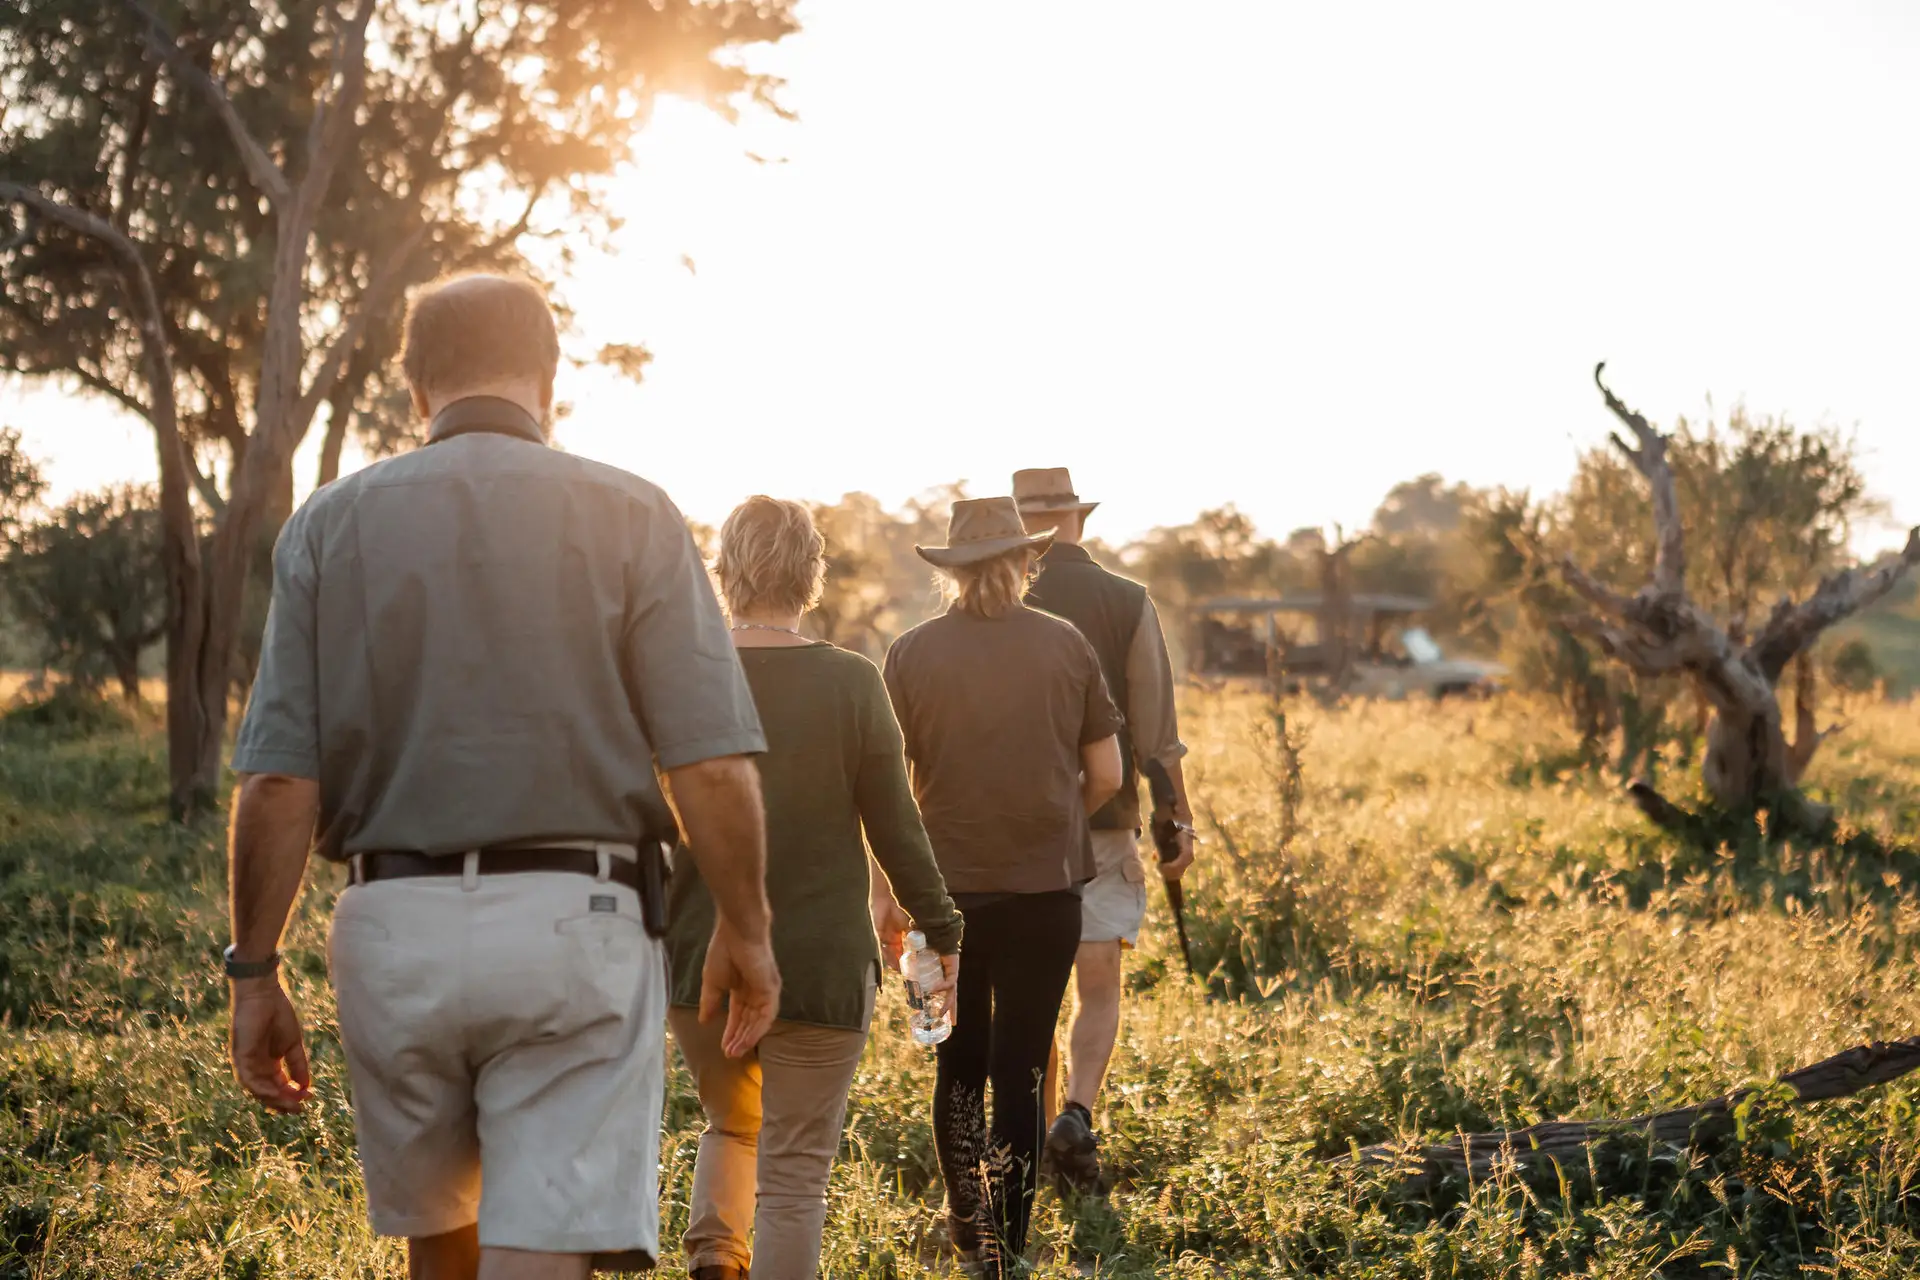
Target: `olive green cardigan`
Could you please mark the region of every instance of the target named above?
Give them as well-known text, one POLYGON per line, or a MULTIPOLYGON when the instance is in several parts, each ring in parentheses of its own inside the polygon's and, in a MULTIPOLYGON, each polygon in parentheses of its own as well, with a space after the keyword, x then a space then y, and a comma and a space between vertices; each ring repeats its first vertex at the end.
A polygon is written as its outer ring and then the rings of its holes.
MULTIPOLYGON (((900 732, 879 673, 866 658, 827 644, 739 650, 768 743, 768 752, 757 758, 767 817, 767 890, 772 909, 774 951, 782 978, 781 1019, 844 1028, 860 1028, 868 991, 879 979, 879 951, 869 912, 868 844, 903 907, 936 951, 957 952, 963 920, 946 891, 910 788, 900 732)), ((701 971, 714 921, 714 905, 690 855, 683 849, 674 855, 669 933, 673 1004, 697 1006, 701 971)))

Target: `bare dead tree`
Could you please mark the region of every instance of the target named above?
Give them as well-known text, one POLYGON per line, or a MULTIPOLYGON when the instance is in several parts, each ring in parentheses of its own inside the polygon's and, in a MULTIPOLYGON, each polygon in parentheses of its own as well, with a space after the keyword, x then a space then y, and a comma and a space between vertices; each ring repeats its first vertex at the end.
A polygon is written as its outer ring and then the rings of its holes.
MULTIPOLYGON (((1882 598, 1920 558, 1920 528, 1911 531, 1904 549, 1867 568, 1852 568, 1827 576, 1803 602, 1784 597, 1750 639, 1743 622, 1722 627, 1689 597, 1686 587, 1686 546, 1673 473, 1667 457, 1668 438, 1618 399, 1603 382, 1604 361, 1593 374, 1608 407, 1633 435, 1634 444, 1615 433, 1609 437, 1649 484, 1657 548, 1650 582, 1629 598, 1600 583, 1568 556, 1559 567, 1568 587, 1592 609, 1565 620, 1570 629, 1594 639, 1610 655, 1644 676, 1684 674, 1711 709, 1703 774, 1711 800, 1729 814, 1750 816, 1765 807, 1783 829, 1817 835, 1830 827, 1831 809, 1806 798, 1798 786, 1822 736, 1814 724, 1809 680, 1801 678, 1793 740, 1787 739, 1776 688, 1783 674, 1828 627, 1882 598)), ((1693 817, 1641 782, 1628 792, 1649 819, 1669 829, 1686 830, 1693 817)))

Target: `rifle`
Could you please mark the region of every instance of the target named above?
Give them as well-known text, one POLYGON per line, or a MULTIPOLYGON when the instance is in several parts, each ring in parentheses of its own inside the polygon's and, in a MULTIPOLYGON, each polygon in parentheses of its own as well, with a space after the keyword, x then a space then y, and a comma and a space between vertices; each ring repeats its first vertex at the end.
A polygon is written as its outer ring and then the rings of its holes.
MULTIPOLYGON (((1151 833, 1161 864, 1171 863, 1180 856, 1178 835, 1183 826, 1171 816, 1177 798, 1170 775, 1161 761, 1150 759, 1142 765, 1141 770, 1146 779, 1155 812, 1167 816, 1154 818, 1150 823, 1151 833)), ((1174 919, 1184 961, 1190 976, 1198 977, 1192 958, 1184 914, 1184 896, 1182 887, 1178 882, 1162 879, 1174 919)))

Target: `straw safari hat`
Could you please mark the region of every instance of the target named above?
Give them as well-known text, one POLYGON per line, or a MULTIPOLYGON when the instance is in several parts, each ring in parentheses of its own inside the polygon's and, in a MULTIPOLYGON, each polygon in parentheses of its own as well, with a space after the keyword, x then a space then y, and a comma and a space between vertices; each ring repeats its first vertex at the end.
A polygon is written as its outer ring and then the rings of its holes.
POLYGON ((1074 490, 1069 468, 1045 468, 1015 471, 1013 478, 1013 496, 1021 512, 1039 514, 1054 512, 1076 511, 1084 516, 1100 505, 1095 502, 1083 502, 1074 490))
POLYGON ((1018 548, 1027 547, 1040 552, 1052 543, 1055 531, 1051 529, 1035 534, 1027 534, 1018 507, 1012 496, 977 499, 964 499, 953 503, 946 547, 915 547, 916 553, 929 563, 938 567, 949 568, 978 563, 1018 548))

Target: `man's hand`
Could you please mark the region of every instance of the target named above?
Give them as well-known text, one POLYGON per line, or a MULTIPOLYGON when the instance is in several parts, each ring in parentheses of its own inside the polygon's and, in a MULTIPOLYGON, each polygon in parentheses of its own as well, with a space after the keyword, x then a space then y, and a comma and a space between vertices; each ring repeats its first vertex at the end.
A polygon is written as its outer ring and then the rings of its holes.
POLYGON ((777 1015, 781 984, 771 945, 770 910, 764 890, 765 845, 763 808, 757 768, 749 757, 725 755, 667 771, 668 787, 684 828, 688 848, 716 905, 716 923, 702 975, 700 1021, 712 1021, 726 1000, 729 1014, 721 1045, 728 1056, 738 1058, 751 1051, 777 1015))
MULTIPOLYGON (((1169 825, 1177 824, 1174 834, 1179 852, 1175 859, 1159 861, 1159 869, 1163 879, 1170 883, 1179 883, 1187 869, 1192 865, 1195 857, 1194 837, 1190 819, 1176 817, 1172 810, 1157 810, 1151 819, 1155 833, 1163 832, 1169 825)), ((1156 852, 1160 839, 1156 833, 1156 852)))
MULTIPOLYGON (((243 775, 235 789, 230 832, 231 916, 234 953, 242 958, 267 956, 275 952, 303 879, 319 806, 319 787, 314 780, 274 774, 243 775)), ((300 1021, 277 974, 232 981, 230 1049, 236 1077, 245 1089, 268 1108, 282 1112, 298 1111, 310 1093, 310 1077, 300 1021)))
POLYGON ((727 1022, 722 1039, 722 1049, 729 1057, 740 1058, 753 1049, 778 1015, 781 981, 770 943, 764 936, 756 941, 744 940, 722 920, 716 923, 703 969, 699 1014, 700 1022, 709 1022, 720 1013, 723 999, 727 1006, 727 1022))
POLYGON ((311 1093, 311 1076, 299 1017, 276 976, 232 982, 230 1053, 237 1079, 249 1093, 270 1109, 285 1114, 299 1111, 311 1093))
POLYGON ((911 926, 908 915, 889 891, 879 888, 873 895, 870 903, 873 925, 881 947, 885 964, 888 969, 897 972, 904 947, 904 936, 911 926))

